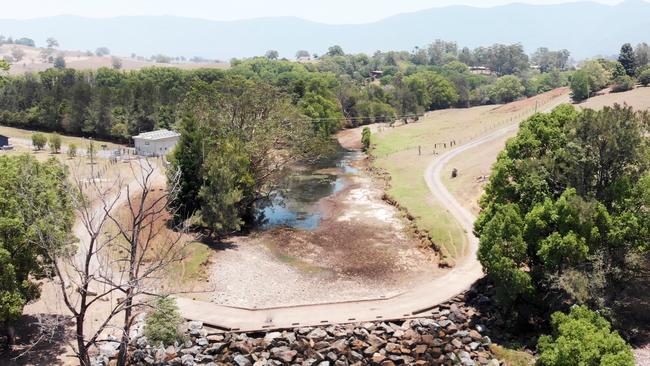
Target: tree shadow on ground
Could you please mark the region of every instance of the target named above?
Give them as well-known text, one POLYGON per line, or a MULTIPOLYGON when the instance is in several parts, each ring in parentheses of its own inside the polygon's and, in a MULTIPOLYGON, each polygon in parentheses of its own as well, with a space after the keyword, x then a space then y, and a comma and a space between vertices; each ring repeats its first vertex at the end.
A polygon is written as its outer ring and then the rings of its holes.
POLYGON ((202 243, 207 245, 211 249, 215 251, 223 251, 237 249, 238 245, 234 243, 232 239, 228 238, 224 239, 216 239, 207 237, 203 237, 201 241, 202 243))
MULTIPOLYGON (((66 352, 66 346, 72 338, 72 333, 71 328, 73 325, 73 319, 67 316, 47 314, 38 314, 34 315, 24 316, 15 323, 16 344, 11 350, 7 350, 3 347, 0 351, 0 365, 12 366, 31 365, 63 365, 66 363, 56 358, 66 352)), ((4 345, 5 338, 0 338, 0 340, 4 345)))

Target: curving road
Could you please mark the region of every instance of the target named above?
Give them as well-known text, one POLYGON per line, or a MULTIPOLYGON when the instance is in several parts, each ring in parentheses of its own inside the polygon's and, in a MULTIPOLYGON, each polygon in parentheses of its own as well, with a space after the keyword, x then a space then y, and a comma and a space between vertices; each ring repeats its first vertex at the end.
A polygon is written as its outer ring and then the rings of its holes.
MULTIPOLYGON (((469 244, 463 257, 458 260, 456 266, 444 275, 427 282, 416 285, 408 291, 389 298, 361 301, 355 301, 261 309, 238 308, 180 297, 176 298, 182 315, 187 319, 203 321, 207 325, 226 330, 249 331, 367 321, 382 319, 401 319, 409 317, 426 315, 435 306, 450 300, 470 288, 472 284, 483 276, 482 268, 476 256, 478 248, 478 239, 473 234, 474 215, 457 201, 444 185, 440 177, 451 172, 443 172, 444 168, 451 159, 468 150, 500 138, 517 130, 519 122, 495 131, 440 155, 429 164, 425 171, 424 178, 432 194, 459 223, 464 230, 469 244)), ((549 110, 569 99, 565 96, 543 108, 549 110)))

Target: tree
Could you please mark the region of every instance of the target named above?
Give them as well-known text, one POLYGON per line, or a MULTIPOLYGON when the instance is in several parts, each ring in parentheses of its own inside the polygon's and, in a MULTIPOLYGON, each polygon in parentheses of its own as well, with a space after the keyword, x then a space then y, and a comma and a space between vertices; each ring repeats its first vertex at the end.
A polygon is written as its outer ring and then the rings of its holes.
POLYGON ((641 85, 646 86, 650 85, 650 69, 647 69, 640 74, 638 80, 641 85))
POLYGON ((479 258, 488 276, 495 282, 499 301, 506 305, 506 311, 518 308, 511 313, 527 317, 553 309, 554 304, 573 302, 595 304, 608 312, 614 321, 624 321, 623 313, 629 312, 625 291, 632 286, 647 286, 646 261, 634 258, 648 258, 650 231, 643 226, 650 224, 650 214, 642 208, 650 199, 650 172, 647 139, 649 115, 643 112, 636 112, 630 107, 606 107, 599 111, 585 109, 579 112, 570 105, 564 105, 547 114, 537 114, 522 123, 517 137, 509 141, 495 164, 481 203, 482 210, 475 224, 475 233, 480 239, 479 258))
POLYGON ((623 66, 627 75, 630 76, 634 76, 636 69, 636 58, 633 47, 629 43, 625 43, 622 47, 619 55, 618 60, 623 66))
POLYGON ((270 60, 276 60, 279 58, 279 54, 278 51, 274 50, 270 50, 265 53, 265 57, 270 60))
POLYGON ((310 58, 310 54, 308 51, 304 50, 300 50, 296 52, 296 58, 297 60, 304 59, 308 59, 310 58))
POLYGON ((538 349, 540 353, 539 364, 543 366, 558 366, 573 365, 596 366, 608 365, 617 366, 634 366, 635 362, 630 346, 621 338, 617 332, 611 330, 611 325, 606 319, 584 306, 574 306, 567 315, 558 311, 552 315, 551 322, 554 334, 542 336, 538 342, 538 349))
POLYGON ((153 312, 146 320, 144 330, 144 334, 149 342, 154 345, 162 343, 164 345, 172 345, 176 342, 184 342, 184 336, 179 327, 184 323, 184 319, 180 316, 178 307, 175 301, 172 297, 162 297, 155 302, 153 312))
POLYGON ((65 59, 63 55, 60 54, 54 59, 53 66, 58 69, 63 69, 66 67, 66 63, 65 59))
MULTIPOLYGON (((45 255, 53 261, 53 274, 60 279, 59 286, 65 305, 75 321, 75 335, 74 350, 81 365, 90 366, 90 352, 93 347, 109 344, 117 353, 117 365, 127 365, 126 352, 131 333, 131 326, 137 313, 150 307, 157 297, 170 295, 161 288, 158 279, 165 274, 168 268, 182 259, 187 241, 182 238, 186 233, 183 227, 164 228, 168 215, 168 193, 173 193, 177 186, 171 184, 164 193, 154 188, 155 168, 148 160, 130 161, 131 179, 94 179, 89 182, 86 177, 89 173, 80 171, 81 162, 73 167, 72 184, 74 191, 73 202, 83 235, 76 251, 57 252, 48 250, 45 255), (87 327, 91 315, 100 322, 96 327, 87 327), (116 335, 118 340, 107 339, 106 334, 116 335), (107 310, 96 312, 98 305, 107 310)), ((90 177, 102 177, 91 165, 90 177)), ((44 238, 49 239, 48 232, 41 232, 44 238)))
POLYGON ((24 50, 18 47, 13 47, 11 52, 12 54, 12 56, 16 62, 20 62, 23 58, 25 54, 24 50))
POLYGON ((370 128, 366 127, 364 127, 362 131, 361 140, 362 146, 364 151, 368 151, 370 147, 371 141, 371 133, 370 128))
POLYGON ((489 88, 488 93, 491 101, 495 103, 509 103, 523 96, 524 94, 525 88, 521 82, 516 76, 510 75, 501 77, 489 88))
POLYGON ((589 97, 591 93, 590 88, 589 76, 585 70, 579 70, 574 73, 571 78, 570 86, 572 93, 572 97, 574 101, 580 101, 585 100, 589 97))
POLYGON ((650 47, 647 43, 643 42, 643 43, 638 44, 634 51, 635 57, 636 57, 635 61, 638 68, 642 68, 650 63, 650 47))
POLYGON ((66 182, 66 169, 54 159, 42 163, 27 154, 17 156, 0 156, 0 188, 2 192, 0 216, 0 279, 0 318, 9 343, 13 342, 13 329, 12 322, 22 314, 23 307, 26 303, 39 297, 39 289, 36 281, 50 268, 51 262, 45 253, 52 252, 65 252, 71 243, 70 233, 73 221, 72 205, 66 182), (47 241, 43 237, 42 233, 47 233, 47 241))
POLYGON ((606 69, 600 61, 596 60, 592 60, 583 63, 578 70, 585 72, 588 77, 589 83, 589 88, 591 93, 594 93, 605 88, 611 79, 613 74, 611 70, 606 69))
POLYGON ((60 135, 56 134, 51 134, 49 137, 49 145, 53 153, 57 154, 60 152, 61 144, 61 139, 60 135))
POLYGON ((17 39, 13 42, 14 44, 26 46, 31 47, 36 47, 36 45, 34 41, 32 39, 28 38, 20 38, 18 39, 17 39))
POLYGON ((35 133, 33 134, 32 135, 32 144, 36 149, 37 150, 42 150, 45 146, 47 142, 47 140, 46 136, 41 133, 35 133))
POLYGON ((119 57, 113 56, 112 59, 112 68, 116 70, 120 70, 121 69, 123 65, 122 61, 119 57))
POLYGON ((59 47, 59 43, 58 42, 55 38, 51 37, 50 37, 46 39, 46 42, 47 48, 54 49, 58 48, 59 47))
POLYGON ((345 54, 341 46, 337 45, 335 45, 328 48, 327 56, 344 56, 345 54))
POLYGON ((107 47, 100 47, 96 49, 95 54, 100 57, 110 55, 111 52, 110 51, 107 47))
POLYGON ((69 158, 73 158, 76 157, 77 153, 77 145, 73 143, 70 143, 68 146, 67 154, 69 158))
POLYGON ((172 156, 170 172, 179 175, 179 191, 172 201, 180 220, 184 220, 197 213, 206 213, 202 221, 209 224, 212 232, 233 227, 232 212, 239 212, 241 220, 252 221, 253 204, 266 197, 276 186, 285 165, 300 159, 312 159, 320 155, 328 143, 329 135, 320 135, 313 123, 299 115, 286 98, 281 95, 277 89, 265 83, 245 79, 240 76, 230 76, 210 84, 200 84, 191 93, 184 108, 187 112, 181 126, 181 139, 172 156), (228 211, 220 219, 217 207, 225 208, 223 200, 236 203, 236 211, 228 211), (207 155, 212 160, 219 161, 226 165, 221 167, 207 162, 207 155), (223 156, 219 156, 219 146, 224 146, 223 156), (220 198, 217 192, 222 192, 225 196, 220 198))
POLYGON ((97 150, 96 145, 92 140, 90 140, 87 145, 86 148, 86 154, 90 159, 91 166, 93 164, 96 156, 97 150))
POLYGON ((200 215, 204 227, 208 228, 211 236, 214 232, 218 235, 228 234, 239 230, 244 223, 242 218, 246 213, 247 207, 241 203, 246 197, 250 197, 255 184, 250 167, 251 163, 248 156, 244 152, 244 147, 242 142, 234 138, 219 139, 208 147, 209 152, 203 166, 203 185, 199 191, 198 198, 201 203, 200 215))

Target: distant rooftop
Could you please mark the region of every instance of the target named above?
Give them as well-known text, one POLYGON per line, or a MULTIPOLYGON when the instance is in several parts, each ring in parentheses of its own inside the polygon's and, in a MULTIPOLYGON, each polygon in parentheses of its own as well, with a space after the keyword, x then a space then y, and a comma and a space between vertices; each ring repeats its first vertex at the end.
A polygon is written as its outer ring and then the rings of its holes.
POLYGON ((140 133, 139 135, 132 137, 135 139, 157 140, 162 139, 173 137, 177 137, 181 135, 175 131, 171 131, 166 129, 162 129, 158 130, 144 133, 140 133))

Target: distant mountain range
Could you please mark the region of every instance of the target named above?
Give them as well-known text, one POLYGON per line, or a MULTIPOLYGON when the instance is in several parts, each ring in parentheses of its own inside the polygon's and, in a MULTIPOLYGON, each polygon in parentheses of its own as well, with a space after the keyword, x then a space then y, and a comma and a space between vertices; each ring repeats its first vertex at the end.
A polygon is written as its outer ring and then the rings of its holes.
POLYGON ((591 2, 582 2, 548 5, 531 5, 517 3, 489 8, 458 6, 443 7, 396 15, 373 23, 349 25, 329 25, 291 17, 261 18, 237 21, 215 21, 172 16, 137 16, 94 19, 75 16, 60 16, 22 20, 0 19, 0 35, 32 38, 41 46, 49 36, 55 37, 64 49, 92 50, 105 45, 115 54, 126 55, 133 53, 144 56, 159 54, 190 57, 199 56, 226 60, 232 57, 248 57, 262 54, 269 49, 278 50, 281 57, 293 58, 297 50, 302 49, 322 55, 330 45, 340 44, 346 52, 361 52, 372 53, 377 50, 411 50, 416 46, 424 46, 436 39, 455 41, 461 46, 484 46, 496 43, 522 43, 529 53, 541 45, 553 49, 567 48, 578 59, 599 55, 611 55, 617 53, 622 43, 650 42, 650 3, 640 0, 627 0, 617 5, 607 5, 591 2))

